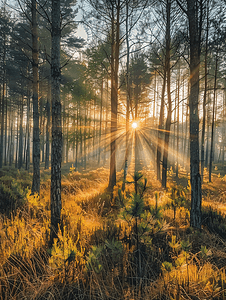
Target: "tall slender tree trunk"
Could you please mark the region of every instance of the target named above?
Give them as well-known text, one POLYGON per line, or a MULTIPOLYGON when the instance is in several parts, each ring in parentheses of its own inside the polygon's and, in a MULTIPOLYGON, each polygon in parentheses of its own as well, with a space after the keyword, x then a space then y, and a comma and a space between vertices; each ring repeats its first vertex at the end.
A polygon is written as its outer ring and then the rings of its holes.
MULTIPOLYGON (((156 104, 156 90, 157 84, 156 86, 157 80, 157 73, 155 70, 155 74, 154 87, 154 92, 153 107, 153 127, 155 124, 155 112, 156 108, 155 110, 156 104)), ((163 79, 164 81, 164 76, 163 75, 163 79)), ((164 82, 163 85, 164 87, 164 82)), ((165 82, 166 80, 165 78, 165 82)), ((166 78, 166 75, 165 77, 166 78)))
POLYGON ((99 147, 97 148, 99 148, 98 152, 99 150, 98 155, 98 165, 100 164, 101 154, 101 150, 102 146, 101 144, 102 128, 102 119, 103 103, 103 77, 101 80, 101 96, 100 111, 100 121, 99 136, 99 147))
POLYGON ((226 100, 226 91, 224 91, 223 102, 223 115, 222 130, 222 168, 224 168, 225 152, 225 116, 226 100))
POLYGON ((184 143, 185 139, 184 132, 184 107, 185 107, 184 103, 185 97, 184 99, 185 95, 185 82, 184 77, 183 75, 182 82, 183 80, 182 96, 182 108, 181 121, 182 121, 181 130, 181 154, 184 148, 184 143))
MULTIPOLYGON (((73 138, 73 143, 72 147, 73 155, 73 162, 75 159, 75 149, 76 137, 75 132, 76 134, 75 118, 75 114, 73 114, 72 117, 72 124, 73 138)), ((89 127, 90 129, 90 126, 89 127)))
POLYGON ((89 105, 89 123, 88 121, 89 125, 89 131, 88 133, 89 141, 88 145, 89 144, 88 156, 88 160, 90 160, 91 154, 92 143, 91 138, 92 135, 91 130, 91 118, 92 112, 91 114, 92 107, 92 103, 90 100, 89 105))
MULTIPOLYGON (((188 165, 187 164, 187 162, 189 155, 189 144, 188 146, 189 142, 187 136, 189 125, 188 118, 189 120, 189 105, 190 104, 186 103, 186 112, 185 129, 185 137, 184 144, 183 155, 185 159, 184 160, 184 166, 188 165)), ((189 95, 190 91, 189 87, 190 85, 190 84, 188 81, 187 95, 189 95)), ((188 169, 187 172, 189 172, 188 169)))
POLYGON ((35 193, 35 192, 40 193, 40 148, 39 125, 39 107, 38 94, 39 84, 38 65, 39 55, 38 40, 38 36, 37 13, 37 4, 36 0, 32 0, 32 58, 33 80, 33 173, 32 192, 35 193))
MULTIPOLYGON (((157 179, 160 180, 161 180, 161 175, 160 177, 161 171, 161 167, 160 169, 161 164, 162 148, 162 140, 164 124, 164 101, 165 97, 166 79, 166 63, 165 61, 163 80, 162 93, 161 97, 160 114, 159 119, 158 130, 157 137, 158 135, 157 142, 157 159, 156 157, 157 163, 157 179)), ((156 86, 156 73, 155 75, 155 88, 156 86)), ((155 99, 154 102, 155 104, 155 99)), ((154 92, 155 94, 155 91, 154 92)))
POLYGON ((113 189, 116 184, 116 144, 117 122, 117 117, 118 95, 118 79, 119 57, 119 52, 120 40, 119 36, 120 32, 120 22, 119 18, 120 14, 120 4, 121 6, 120 0, 118 0, 116 10, 116 20, 114 14, 114 7, 112 6, 112 28, 111 62, 111 142, 110 147, 111 151, 110 158, 110 167, 109 188, 110 192, 113 192, 113 189))
MULTIPOLYGON (((207 126, 206 141, 206 146, 205 161, 205 167, 207 168, 209 160, 209 128, 210 130, 209 121, 210 117, 209 110, 209 103, 208 103, 207 108, 207 126)), ((209 92, 208 94, 208 102, 209 102, 209 92)))
POLYGON ((85 102, 84 107, 84 128, 83 133, 84 139, 83 137, 84 142, 84 146, 83 149, 84 149, 83 153, 84 151, 83 155, 84 159, 83 160, 83 168, 86 169, 86 163, 87 159, 86 154, 87 156, 87 151, 86 146, 87 148, 87 143, 86 139, 87 140, 86 136, 87 134, 86 130, 87 122, 87 105, 85 102))
POLYGON ((79 106, 80 100, 79 101, 78 99, 79 103, 77 103, 76 121, 76 143, 75 148, 76 146, 75 162, 75 168, 77 172, 78 169, 78 150, 79 134, 79 112, 80 114, 79 110, 79 106))
MULTIPOLYGON (((4 149, 4 164, 6 167, 7 163, 7 144, 8 128, 7 123, 8 125, 8 110, 7 95, 7 90, 6 88, 5 103, 5 137, 4 146, 5 144, 4 149)), ((6 84, 4 85, 7 85, 7 81, 6 84)))
POLYGON ((22 169, 21 168, 23 164, 23 107, 24 97, 22 94, 21 98, 20 113, 20 117, 19 134, 19 144, 18 161, 18 169, 22 169))
POLYGON ((62 111, 63 109, 62 116, 62 163, 66 162, 65 161, 65 156, 66 152, 65 145, 66 147, 65 138, 65 129, 66 117, 65 106, 65 102, 66 100, 64 96, 63 106, 62 111))
MULTIPOLYGON (((1 132, 0 149, 0 168, 2 168, 3 164, 4 145, 4 130, 6 130, 5 125, 5 103, 6 85, 6 35, 4 29, 3 32, 3 50, 2 61, 3 73, 2 92, 2 98, 0 92, 1 104, 1 132)), ((5 12, 5 6, 4 8, 4 14, 5 12)), ((5 146, 6 148, 6 145, 5 146)))
POLYGON ((11 110, 11 116, 12 114, 10 129, 11 127, 10 132, 11 130, 10 135, 10 140, 9 157, 9 166, 12 166, 13 161, 14 157, 14 148, 15 136, 13 135, 14 131, 14 126, 15 120, 14 118, 15 114, 12 110, 12 106, 10 104, 11 110))
POLYGON ((51 223, 50 244, 53 244, 53 239, 57 237, 58 227, 60 223, 61 215, 61 172, 62 150, 62 135, 61 112, 60 89, 61 70, 60 61, 60 50, 61 30, 60 26, 61 20, 60 4, 60 0, 52 0, 52 4, 51 21, 52 19, 51 28, 52 45, 51 54, 51 74, 52 82, 51 86, 52 102, 52 131, 51 164, 51 223))
POLYGON ((69 157, 69 112, 67 116, 66 131, 66 163, 68 163, 69 157))
POLYGON ((16 146, 15 161, 15 168, 17 168, 18 164, 18 150, 19 146, 18 148, 19 142, 19 105, 18 103, 18 108, 17 119, 16 134, 16 146))
POLYGON ((0 167, 1 169, 3 165, 3 161, 4 145, 4 133, 5 117, 4 119, 5 113, 5 81, 5 77, 3 74, 3 79, 2 94, 2 98, 0 93, 1 101, 1 134, 0 151, 0 167))
POLYGON ((83 139, 82 124, 82 117, 83 119, 82 114, 81 103, 79 100, 79 118, 80 124, 79 122, 80 131, 79 129, 80 145, 80 158, 81 166, 83 166, 83 139))
POLYGON ((166 188, 167 178, 167 173, 168 153, 169 141, 170 133, 172 108, 171 99, 170 80, 171 76, 170 72, 170 22, 171 4, 171 0, 167 0, 166 9, 167 18, 166 31, 166 66, 167 86, 168 107, 168 109, 166 122, 165 133, 164 149, 163 156, 162 177, 162 185, 165 189, 166 188))
POLYGON ((10 100, 8 112, 8 132, 7 141, 8 139, 7 144, 7 163, 9 163, 10 159, 11 143, 11 123, 12 115, 11 102, 12 104, 11 100, 10 100))
POLYGON ((179 112, 180 100, 179 102, 180 94, 180 63, 179 61, 178 72, 178 78, 177 82, 178 80, 177 89, 177 149, 176 153, 177 157, 176 166, 176 176, 178 179, 179 175, 179 124, 180 126, 179 117, 180 113, 179 112))
POLYGON ((108 154, 106 153, 108 150, 108 145, 109 145, 107 136, 108 132, 108 109, 109 93, 108 76, 107 74, 107 81, 106 86, 107 84, 106 97, 106 106, 105 110, 106 108, 105 117, 105 143, 104 160, 104 165, 106 161, 106 160, 108 156, 108 154))
POLYGON ((44 99, 42 96, 42 103, 40 105, 41 117, 40 115, 41 119, 40 121, 41 137, 41 147, 42 157, 41 162, 45 162, 45 123, 44 106, 44 99))
POLYGON ((25 164, 25 168, 29 173, 30 165, 30 95, 28 95, 27 100, 27 139, 26 156, 25 164))
POLYGON ((205 53, 205 60, 204 64, 205 76, 204 90, 203 103, 203 120, 202 127, 201 146, 201 178, 203 182, 204 168, 204 158, 205 140, 205 136, 206 118, 206 107, 207 89, 207 77, 208 72, 207 68, 208 50, 208 42, 209 24, 209 13, 208 0, 207 1, 207 25, 206 34, 205 53))
POLYGON ((129 35, 129 5, 128 0, 126 0, 126 45, 126 49, 127 53, 126 58, 126 140, 125 159, 124 174, 123 185, 122 189, 124 190, 125 189, 125 185, 127 174, 128 168, 128 164, 129 144, 129 114, 130 100, 130 96, 129 77, 129 66, 130 54, 129 35))
POLYGON ((215 123, 215 119, 216 101, 216 95, 217 83, 217 79, 218 61, 218 50, 216 54, 215 68, 214 85, 214 95, 213 100, 212 117, 211 135, 210 156, 209 169, 209 182, 211 182, 212 168, 213 159, 214 151, 214 135, 215 123))
POLYGON ((174 172, 176 172, 176 155, 175 151, 176 147, 176 111, 177 113, 176 104, 176 100, 177 96, 176 95, 177 88, 177 84, 176 82, 175 96, 174 100, 175 98, 174 114, 173 131, 172 140, 173 138, 172 147, 172 167, 174 172))
POLYGON ((49 83, 48 86, 47 98, 46 109, 47 120, 46 125, 46 143, 45 160, 45 169, 49 169, 49 163, 50 145, 49 135, 50 133, 50 108, 51 90, 51 86, 49 83))
MULTIPOLYGON (((202 0, 198 5, 198 0, 187 0, 187 10, 189 25, 190 47, 190 95, 189 99, 190 119, 190 171, 191 193, 191 201, 190 224, 191 226, 197 228, 201 228, 201 202, 202 198, 201 191, 201 178, 199 170, 199 114, 198 110, 199 96, 199 78, 200 56, 200 43, 201 37, 202 15, 199 16, 198 6, 202 4, 202 0)), ((202 13, 202 6, 200 9, 202 13)))

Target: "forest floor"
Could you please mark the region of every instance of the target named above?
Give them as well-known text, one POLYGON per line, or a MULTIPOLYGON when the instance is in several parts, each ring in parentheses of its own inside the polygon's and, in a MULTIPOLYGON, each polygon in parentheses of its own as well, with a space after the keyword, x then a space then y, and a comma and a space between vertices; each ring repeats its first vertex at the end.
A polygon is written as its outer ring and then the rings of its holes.
POLYGON ((104 168, 89 169, 76 172, 72 163, 62 165, 62 219, 57 239, 50 249, 48 244, 50 217, 50 170, 45 170, 41 165, 41 189, 40 196, 30 194, 32 175, 23 170, 19 171, 13 168, 5 167, 0 171, 0 300, 76 299, 126 299, 130 300, 147 299, 226 299, 226 277, 225 273, 226 261, 226 180, 225 171, 216 165, 212 179, 212 183, 208 182, 208 174, 206 169, 203 184, 202 230, 196 230, 189 227, 190 187, 187 172, 180 167, 178 179, 171 168, 168 173, 169 182, 166 190, 162 189, 153 171, 145 168, 135 177, 130 169, 123 192, 123 171, 117 174, 118 181, 112 198, 107 191, 109 170, 104 168), (138 188, 136 194, 134 180, 136 180, 138 188))

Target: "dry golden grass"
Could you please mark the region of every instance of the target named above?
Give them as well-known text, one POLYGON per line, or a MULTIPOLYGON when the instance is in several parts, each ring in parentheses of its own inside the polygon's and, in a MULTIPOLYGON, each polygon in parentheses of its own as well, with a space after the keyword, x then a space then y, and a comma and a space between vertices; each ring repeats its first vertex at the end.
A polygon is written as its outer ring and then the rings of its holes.
MULTIPOLYGON (((153 171, 144 170, 143 174, 148 180, 147 189, 144 195, 145 208, 151 207, 155 208, 157 194, 158 207, 161 207, 161 215, 168 223, 164 230, 150 235, 151 243, 146 244, 141 240, 143 254, 140 257, 142 263, 138 263, 137 249, 133 228, 119 218, 120 206, 117 199, 118 189, 122 187, 122 180, 115 187, 113 201, 106 191, 108 180, 108 170, 102 168, 86 173, 72 172, 62 177, 62 225, 59 231, 59 238, 55 242, 52 249, 48 249, 50 210, 50 180, 47 173, 43 175, 46 180, 42 181, 40 198, 28 192, 26 196, 26 204, 8 217, 1 215, 0 222, 0 300, 41 299, 126 299, 130 300, 165 299, 224 299, 224 290, 226 286, 225 270, 226 262, 225 246, 226 242, 220 235, 212 233, 205 226, 200 233, 189 228, 189 211, 185 206, 177 209, 175 221, 173 217, 173 210, 166 205, 171 199, 170 190, 175 183, 173 174, 168 175, 174 179, 169 182, 168 191, 163 190, 153 171), (101 265, 100 272, 87 268, 87 262, 92 252, 93 246, 97 247, 99 253, 95 258, 95 262, 101 265), (116 247, 107 245, 106 241, 112 245, 117 241, 122 244, 123 251, 119 253, 116 247), (183 251, 181 244, 189 240, 189 250, 183 251), (142 266, 144 274, 139 276, 138 265, 142 266), (172 239, 175 235, 175 244, 180 246, 172 246, 172 239), (164 267, 164 262, 171 264, 168 269, 164 267)), ((226 181, 224 177, 213 175, 213 183, 208 183, 206 172, 203 187, 203 205, 225 213, 226 189, 226 181)), ((129 175, 127 179, 130 183, 126 184, 125 195, 131 196, 134 191, 133 177, 129 175)), ((186 183, 186 172, 181 172, 179 183, 186 183)), ((19 173, 13 173, 18 181, 23 181, 19 173)), ((4 178, 10 186, 11 178, 4 178)), ((185 197, 189 198, 189 186, 185 197)), ((122 172, 116 176, 122 179, 122 172)), ((26 183, 30 178, 26 177, 26 183)))

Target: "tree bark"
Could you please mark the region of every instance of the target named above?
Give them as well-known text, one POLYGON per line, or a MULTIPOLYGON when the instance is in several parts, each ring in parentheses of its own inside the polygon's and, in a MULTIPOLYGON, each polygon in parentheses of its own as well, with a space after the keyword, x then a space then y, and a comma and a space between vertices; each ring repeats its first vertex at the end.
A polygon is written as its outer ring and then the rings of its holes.
POLYGON ((214 149, 214 135, 215 123, 215 119, 216 101, 216 96, 217 82, 217 78, 218 60, 218 53, 216 53, 215 71, 214 82, 214 96, 213 100, 212 117, 211 135, 210 156, 209 167, 209 182, 211 182, 212 168, 213 159, 214 149))
POLYGON ((11 110, 11 117, 12 115, 10 126, 11 126, 10 133, 10 139, 9 156, 9 166, 12 166, 14 155, 14 148, 15 136, 13 136, 15 120, 15 112, 12 111, 12 107, 10 104, 11 110))
POLYGON ((205 136, 206 118, 206 107, 207 89, 207 74, 208 72, 207 67, 208 49, 208 41, 209 23, 209 13, 208 0, 207 3, 207 29, 206 34, 205 53, 205 60, 204 64, 205 76, 204 90, 203 103, 203 120, 202 127, 201 146, 201 177, 203 183, 204 167, 204 156, 205 136))
POLYGON ((120 0, 116 4, 116 20, 114 13, 114 8, 112 5, 112 21, 111 28, 112 32, 111 59, 111 137, 110 152, 111 150, 110 157, 110 168, 109 187, 109 191, 113 193, 113 189, 116 184, 116 144, 117 122, 117 117, 118 95, 118 79, 119 57, 119 52, 120 40, 119 36, 120 32, 120 22, 119 18, 120 14, 120 0))
POLYGON ((165 61, 166 67, 167 87, 168 107, 167 117, 166 121, 165 134, 164 149, 163 156, 162 177, 162 185, 165 189, 166 188, 167 178, 167 173, 168 153, 169 141, 171 122, 171 114, 172 108, 171 99, 170 80, 171 76, 170 72, 170 20, 171 4, 171 0, 167 0, 166 9, 167 18, 166 31, 166 63, 165 61))
MULTIPOLYGON (((6 167, 7 163, 7 145, 8 129, 8 125, 7 127, 8 119, 8 110, 7 95, 7 89, 6 87, 5 98, 5 137, 4 146, 5 144, 4 149, 4 164, 6 167)), ((5 84, 7 87, 7 82, 5 84)))
POLYGON ((49 146, 50 142, 49 140, 50 124, 50 106, 51 90, 51 86, 49 83, 48 86, 47 98, 46 109, 47 120, 46 125, 46 143, 45 160, 45 169, 49 169, 49 156, 50 152, 49 146))
POLYGON ((50 242, 52 245, 54 238, 57 238, 58 227, 60 223, 61 215, 61 171, 62 149, 62 136, 61 113, 60 88, 61 69, 60 62, 60 46, 61 32, 60 23, 61 19, 60 6, 60 0, 52 0, 52 7, 51 20, 52 18, 51 31, 52 44, 51 55, 51 76, 52 80, 51 84, 52 104, 52 140, 51 163, 51 225, 50 242))
POLYGON ((16 149, 15 158, 15 168, 17 168, 18 164, 18 152, 19 136, 19 105, 18 103, 18 108, 17 119, 16 134, 16 147, 15 151, 16 149))
MULTIPOLYGON (((161 169, 160 167, 161 163, 162 147, 162 139, 164 124, 164 100, 165 96, 166 78, 166 63, 165 61, 163 80, 162 92, 161 99, 160 112, 158 128, 157 148, 157 159, 156 157, 157 163, 157 179, 160 180, 161 169)), ((156 73, 155 75, 155 88, 156 86, 156 73)), ((154 98, 154 102, 155 104, 155 100, 154 98)), ((154 121, 154 117, 153 115, 153 119, 154 121)), ((155 91, 154 94, 155 96, 155 91)))
POLYGON ((23 107, 24 97, 22 94, 21 98, 20 111, 20 117, 19 134, 19 144, 18 161, 18 169, 21 169, 23 164, 23 107))
POLYGON ((40 148, 39 125, 39 108, 38 91, 39 87, 38 62, 39 58, 38 39, 37 13, 37 4, 36 0, 32 0, 32 59, 33 81, 33 173, 32 192, 40 193, 40 148))
POLYGON ((129 144, 129 117, 130 97, 129 78, 129 68, 130 54, 129 35, 129 4, 128 0, 126 2, 126 21, 125 19, 126 25, 126 49, 127 53, 126 58, 126 142, 125 157, 124 176, 122 190, 125 190, 125 186, 128 168, 128 164, 129 144))
MULTIPOLYGON (((3 74, 2 93, 2 98, 0 92, 1 102, 1 132, 0 151, 0 167, 1 169, 3 165, 3 161, 4 143, 4 129, 7 130, 3 127, 5 127, 5 121, 4 117, 5 113, 5 101, 6 83, 6 66, 5 68, 6 62, 6 35, 4 30, 3 33, 3 53, 2 58, 3 74)), ((6 145, 5 146, 6 148, 6 145)))
POLYGON ((28 95, 27 100, 27 142, 26 155, 25 164, 25 168, 29 173, 30 165, 30 95, 28 95))
POLYGON ((86 169, 86 165, 87 157, 86 158, 87 152, 87 143, 86 139, 87 140, 86 136, 87 134, 86 130, 87 122, 87 105, 85 101, 84 106, 84 124, 83 137, 84 135, 83 142, 84 146, 83 149, 84 149, 83 153, 84 151, 83 155, 84 159, 83 160, 83 166, 84 170, 86 169))
POLYGON ((78 149, 79 135, 78 137, 79 131, 79 116, 80 110, 79 112, 79 107, 80 99, 79 101, 78 99, 79 103, 77 103, 76 116, 76 146, 75 144, 76 149, 75 162, 75 168, 77 172, 78 169, 78 149))
POLYGON ((102 129, 102 119, 103 103, 103 77, 101 80, 101 96, 100 111, 100 121, 99 136, 99 145, 98 149, 99 147, 98 154, 98 165, 100 165, 101 153, 102 144, 101 146, 102 129))
MULTIPOLYGON (((209 127, 210 123, 209 124, 210 117, 209 108, 210 104, 211 103, 208 103, 207 107, 207 126, 206 141, 206 146, 205 161, 205 165, 206 169, 208 167, 209 157, 209 131, 210 127, 209 129, 210 125, 209 127)), ((209 92, 208 93, 208 101, 209 102, 209 92)))
POLYGON ((190 120, 190 171, 191 193, 191 200, 190 223, 191 226, 197 228, 201 228, 201 202, 202 198, 201 191, 201 179, 199 171, 199 115, 198 111, 199 91, 199 78, 200 56, 201 25, 202 17, 200 16, 201 22, 199 19, 199 14, 198 7, 202 1, 198 4, 198 0, 187 0, 187 10, 189 25, 190 47, 190 94, 189 98, 190 120))
POLYGON ((179 60, 178 73, 178 78, 177 82, 178 80, 177 89, 177 152, 176 150, 177 155, 176 170, 176 176, 178 179, 179 175, 179 108, 180 100, 179 102, 180 94, 180 62, 179 60))

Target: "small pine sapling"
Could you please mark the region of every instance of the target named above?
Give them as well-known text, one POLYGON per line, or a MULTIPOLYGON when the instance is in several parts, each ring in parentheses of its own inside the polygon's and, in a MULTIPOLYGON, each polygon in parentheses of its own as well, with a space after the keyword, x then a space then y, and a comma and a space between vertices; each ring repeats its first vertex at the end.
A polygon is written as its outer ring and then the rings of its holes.
POLYGON ((171 201, 167 203, 166 207, 173 209, 174 215, 173 219, 175 220, 176 218, 176 212, 180 207, 184 207, 186 203, 185 193, 181 189, 173 187, 171 191, 171 201))

